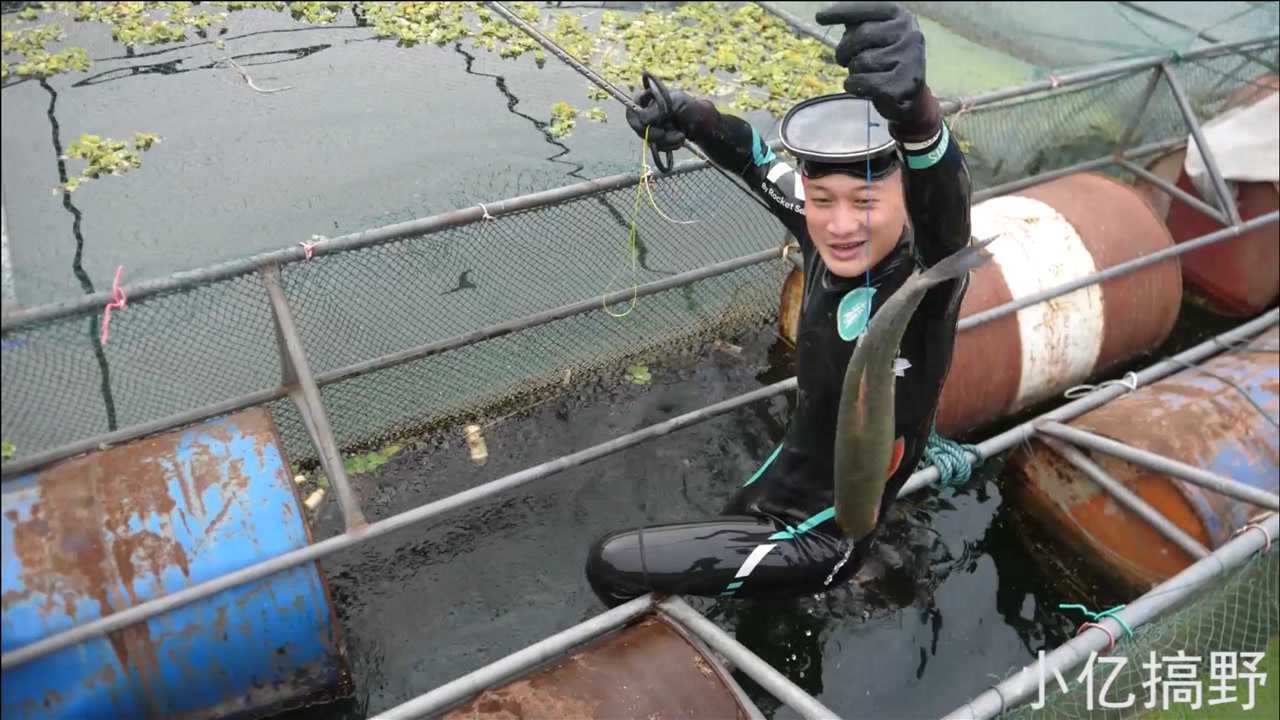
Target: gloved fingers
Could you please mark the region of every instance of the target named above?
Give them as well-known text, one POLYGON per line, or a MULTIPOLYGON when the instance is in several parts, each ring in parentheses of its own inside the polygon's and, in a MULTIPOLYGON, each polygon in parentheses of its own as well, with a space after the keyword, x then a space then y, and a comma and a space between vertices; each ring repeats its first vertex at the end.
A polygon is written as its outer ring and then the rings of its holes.
POLYGON ((835 57, 837 64, 846 67, 860 55, 875 49, 897 45, 902 38, 918 31, 918 25, 911 15, 904 13, 887 20, 869 20, 846 24, 846 30, 836 48, 835 57))
POLYGON ((676 129, 664 128, 651 128, 649 132, 649 144, 661 151, 672 152, 682 147, 685 141, 685 137, 684 133, 676 129))
POLYGON ((894 73, 889 72, 851 73, 844 82, 844 86, 847 93, 860 97, 870 99, 874 102, 886 96, 885 88, 895 83, 894 73))
POLYGON ((921 45, 917 45, 918 39, 907 36, 892 45, 863 51, 855 57, 849 67, 850 73, 870 73, 887 72, 896 70, 904 75, 920 75, 918 82, 923 82, 924 58, 921 45))
POLYGON ((817 13, 815 18, 818 25, 855 24, 863 22, 888 20, 903 12, 901 6, 892 2, 841 2, 817 13))
POLYGON ((636 133, 643 136, 646 126, 655 126, 668 120, 659 105, 651 91, 645 90, 635 96, 635 101, 638 109, 628 108, 626 115, 629 124, 636 133))

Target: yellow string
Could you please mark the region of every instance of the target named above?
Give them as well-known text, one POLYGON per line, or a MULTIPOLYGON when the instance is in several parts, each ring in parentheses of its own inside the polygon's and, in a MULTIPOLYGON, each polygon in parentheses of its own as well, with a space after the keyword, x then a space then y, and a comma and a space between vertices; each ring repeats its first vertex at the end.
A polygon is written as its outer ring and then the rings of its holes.
POLYGON ((618 313, 612 312, 607 303, 607 290, 612 287, 620 272, 615 272, 606 286, 606 291, 602 299, 602 307, 606 313, 616 318, 626 317, 634 308, 637 302, 638 280, 637 219, 643 203, 643 199, 647 196, 650 205, 657 214, 669 223, 682 225, 698 223, 698 220, 675 220, 662 211, 656 203, 651 186, 652 173, 648 164, 649 150, 649 127, 646 126, 640 153, 640 179, 637 185, 636 196, 629 225, 628 245, 631 256, 632 284, 632 296, 625 311, 618 313))
POLYGON ((641 180, 637 183, 635 200, 629 226, 628 239, 628 246, 631 257, 632 282, 631 287, 631 297, 625 311, 618 313, 611 310, 607 303, 608 289, 613 286, 622 271, 616 271, 607 284, 606 291, 602 297, 602 309, 611 316, 615 318, 623 318, 630 314, 637 304, 638 282, 637 220, 642 205, 644 194, 645 178, 649 170, 647 162, 649 126, 646 126, 641 149, 640 164, 640 172, 641 180))

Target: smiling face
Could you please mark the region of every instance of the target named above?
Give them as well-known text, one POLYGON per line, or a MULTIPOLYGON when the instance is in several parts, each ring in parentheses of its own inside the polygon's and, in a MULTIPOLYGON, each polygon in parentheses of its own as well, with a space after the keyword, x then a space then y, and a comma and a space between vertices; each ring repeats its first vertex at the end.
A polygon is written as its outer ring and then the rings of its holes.
POLYGON ((803 177, 807 229, 820 255, 832 273, 841 277, 854 277, 864 273, 889 254, 900 238, 907 220, 901 172, 900 168, 885 177, 871 182, 842 173, 834 173, 816 178, 803 177))

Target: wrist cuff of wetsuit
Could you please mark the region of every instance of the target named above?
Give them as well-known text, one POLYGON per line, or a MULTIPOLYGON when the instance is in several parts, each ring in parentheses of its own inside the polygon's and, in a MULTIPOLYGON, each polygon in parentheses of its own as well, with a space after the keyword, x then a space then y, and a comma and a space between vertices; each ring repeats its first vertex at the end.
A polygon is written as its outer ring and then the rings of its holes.
POLYGON ((922 170, 931 167, 940 161, 948 149, 950 142, 950 137, 948 129, 944 123, 932 138, 919 143, 902 143, 903 153, 907 166, 912 170, 922 170))
POLYGON ((903 145, 924 143, 936 138, 942 124, 941 107, 928 86, 924 85, 912 106, 911 117, 890 123, 889 130, 894 139, 903 145))

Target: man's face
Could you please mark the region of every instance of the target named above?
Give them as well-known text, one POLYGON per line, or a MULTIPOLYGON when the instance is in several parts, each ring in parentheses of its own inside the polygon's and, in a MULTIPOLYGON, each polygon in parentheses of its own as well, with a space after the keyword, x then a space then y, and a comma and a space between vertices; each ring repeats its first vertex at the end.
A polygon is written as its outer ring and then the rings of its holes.
POLYGON ((902 182, 902 172, 900 167, 890 175, 870 182, 840 172, 817 178, 803 177, 806 222, 809 233, 820 255, 832 273, 841 277, 854 277, 864 273, 889 254, 899 240, 907 219, 902 182))

